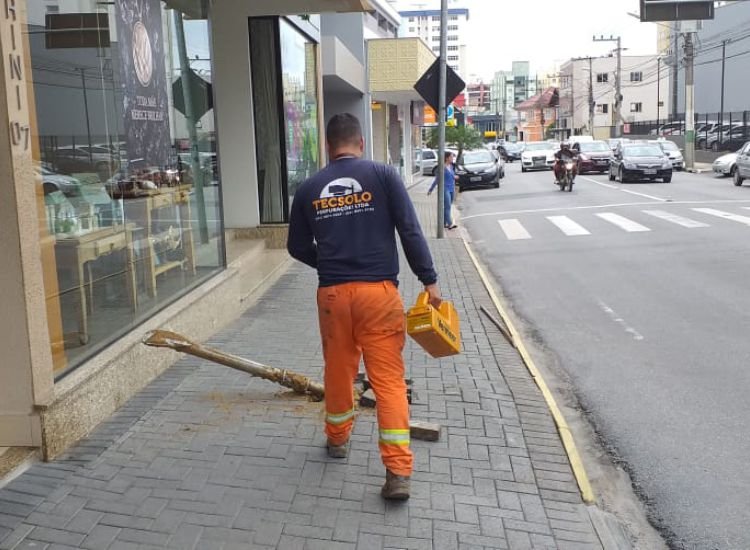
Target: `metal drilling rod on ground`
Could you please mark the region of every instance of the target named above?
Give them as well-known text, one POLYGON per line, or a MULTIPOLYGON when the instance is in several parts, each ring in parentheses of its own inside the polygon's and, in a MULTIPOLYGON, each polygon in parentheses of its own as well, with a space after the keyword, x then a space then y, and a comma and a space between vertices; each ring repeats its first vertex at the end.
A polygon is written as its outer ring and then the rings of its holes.
POLYGON ((268 366, 243 358, 216 350, 193 342, 181 335, 170 331, 158 330, 148 333, 143 340, 144 345, 155 347, 168 348, 218 363, 279 384, 292 390, 296 393, 309 395, 318 400, 322 400, 324 396, 324 388, 322 384, 311 380, 307 377, 291 371, 268 366))

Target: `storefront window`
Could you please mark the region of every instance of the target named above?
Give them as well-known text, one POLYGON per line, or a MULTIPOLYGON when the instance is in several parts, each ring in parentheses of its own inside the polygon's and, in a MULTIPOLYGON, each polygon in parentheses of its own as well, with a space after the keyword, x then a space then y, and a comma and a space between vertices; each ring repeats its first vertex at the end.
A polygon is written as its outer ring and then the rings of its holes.
POLYGON ((301 183, 319 169, 318 93, 317 78, 317 45, 284 18, 262 18, 250 19, 250 42, 253 88, 253 99, 256 127, 256 147, 261 218, 262 223, 286 223, 292 197, 301 183))
POLYGON ((56 374, 61 376, 224 266, 224 251, 211 78, 211 55, 205 5, 199 1, 178 4, 181 12, 158 0, 130 0, 61 2, 51 11, 46 0, 28 0, 28 33, 36 111, 34 132, 37 179, 43 202, 42 247, 49 320, 56 374))
POLYGON ((316 45, 307 39, 287 22, 280 20, 280 35, 284 108, 286 128, 285 134, 288 182, 288 192, 291 199, 300 184, 317 171, 319 164, 316 51, 316 45))

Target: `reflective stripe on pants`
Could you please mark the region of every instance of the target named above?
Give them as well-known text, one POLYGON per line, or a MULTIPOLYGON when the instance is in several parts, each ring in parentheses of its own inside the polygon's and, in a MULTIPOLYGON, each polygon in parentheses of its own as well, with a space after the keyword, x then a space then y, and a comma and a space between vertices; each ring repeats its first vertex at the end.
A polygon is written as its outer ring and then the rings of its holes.
POLYGON ((402 354, 405 338, 405 319, 403 305, 396 286, 391 282, 355 282, 320 288, 318 292, 319 319, 325 365, 324 375, 326 416, 325 432, 332 444, 343 444, 350 436, 354 418, 353 385, 363 356, 368 379, 376 395, 378 424, 380 431, 379 446, 383 462, 388 469, 398 475, 411 475, 413 459, 409 444, 409 415, 402 354))

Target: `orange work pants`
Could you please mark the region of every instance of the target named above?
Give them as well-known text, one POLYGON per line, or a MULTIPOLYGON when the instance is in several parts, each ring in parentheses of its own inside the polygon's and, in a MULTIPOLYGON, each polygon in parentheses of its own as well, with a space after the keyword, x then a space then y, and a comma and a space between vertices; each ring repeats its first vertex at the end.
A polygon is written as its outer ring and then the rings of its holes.
POLYGON ((409 414, 402 353, 405 341, 405 318, 403 304, 396 285, 389 281, 376 282, 355 282, 320 288, 317 294, 320 326, 325 364, 324 378, 326 418, 325 433, 332 444, 341 445, 349 439, 352 430, 354 415, 353 384, 358 373, 360 360, 363 356, 367 375, 376 396, 376 407, 379 430, 379 446, 383 463, 395 475, 411 476, 413 459, 409 444, 409 414))

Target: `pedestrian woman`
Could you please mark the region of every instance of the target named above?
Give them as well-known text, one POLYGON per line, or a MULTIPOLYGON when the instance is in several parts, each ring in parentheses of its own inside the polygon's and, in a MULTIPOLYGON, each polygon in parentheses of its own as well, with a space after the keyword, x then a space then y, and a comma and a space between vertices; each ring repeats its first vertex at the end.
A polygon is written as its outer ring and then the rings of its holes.
MULTIPOLYGON (((447 229, 454 229, 458 226, 453 222, 452 213, 452 205, 455 195, 455 176, 453 164, 454 162, 454 156, 452 152, 446 151, 444 154, 444 217, 444 227, 447 229)), ((436 175, 435 179, 430 187, 428 191, 428 195, 432 193, 438 183, 439 176, 436 175)))

